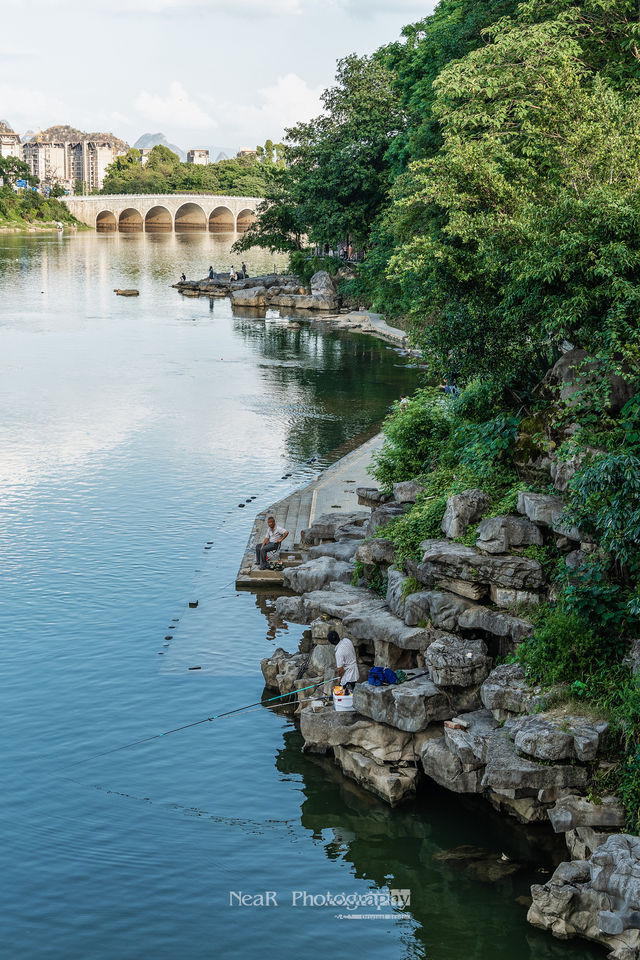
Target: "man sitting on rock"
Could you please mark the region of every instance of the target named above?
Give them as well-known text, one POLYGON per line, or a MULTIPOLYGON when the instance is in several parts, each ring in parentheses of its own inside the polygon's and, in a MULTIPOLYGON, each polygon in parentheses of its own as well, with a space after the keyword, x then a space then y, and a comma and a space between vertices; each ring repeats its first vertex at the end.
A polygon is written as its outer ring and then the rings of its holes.
POLYGON ((334 630, 329 630, 327 637, 328 642, 336 647, 335 653, 337 668, 337 674, 341 681, 345 694, 351 694, 355 686, 359 679, 359 672, 354 645, 348 637, 344 637, 340 641, 338 633, 334 630))
POLYGON ((267 520, 268 528, 264 539, 261 544, 256 545, 256 559, 260 569, 267 569, 267 558, 268 554, 279 550, 281 544, 288 535, 288 531, 276 524, 274 516, 269 516, 267 520))

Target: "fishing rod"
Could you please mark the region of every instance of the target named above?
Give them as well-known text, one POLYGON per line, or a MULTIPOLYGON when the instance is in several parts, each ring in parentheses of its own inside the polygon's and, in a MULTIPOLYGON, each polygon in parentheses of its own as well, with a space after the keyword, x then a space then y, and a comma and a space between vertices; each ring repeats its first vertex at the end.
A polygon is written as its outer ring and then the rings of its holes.
MULTIPOLYGON (((278 695, 268 699, 259 701, 201 719, 169 730, 162 733, 143 738, 79 760, 65 765, 62 769, 82 764, 98 758, 118 752, 132 747, 168 736, 174 733, 236 714, 256 707, 260 707, 281 699, 291 696, 292 691, 287 693, 278 695)), ((316 683, 297 689, 296 693, 304 692, 305 690, 316 689, 326 683, 332 683, 340 678, 335 677, 329 680, 322 680, 316 683)))

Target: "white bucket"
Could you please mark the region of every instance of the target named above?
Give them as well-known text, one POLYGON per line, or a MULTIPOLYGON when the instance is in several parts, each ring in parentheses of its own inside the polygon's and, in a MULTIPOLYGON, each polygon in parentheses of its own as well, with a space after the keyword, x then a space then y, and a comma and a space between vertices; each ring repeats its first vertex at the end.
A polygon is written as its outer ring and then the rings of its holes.
POLYGON ((334 707, 337 712, 353 712, 353 694, 336 695, 335 692, 333 695, 334 707))

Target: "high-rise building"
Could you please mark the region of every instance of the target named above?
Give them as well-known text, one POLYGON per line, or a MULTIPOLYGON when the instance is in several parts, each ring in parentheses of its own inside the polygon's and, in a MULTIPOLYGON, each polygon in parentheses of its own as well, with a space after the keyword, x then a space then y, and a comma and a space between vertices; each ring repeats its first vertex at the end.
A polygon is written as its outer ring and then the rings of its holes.
POLYGON ((187 152, 187 163, 201 165, 205 165, 209 164, 209 149, 192 149, 187 152))
POLYGON ((38 177, 44 187, 58 183, 71 192, 75 190, 76 184, 81 183, 83 192, 89 193, 102 187, 107 166, 112 163, 116 155, 115 147, 107 141, 82 140, 77 142, 47 141, 36 139, 23 144, 22 156, 29 166, 33 175, 38 177))
POLYGON ((0 156, 5 157, 14 156, 21 159, 22 153, 20 136, 13 131, 7 124, 0 122, 0 156))

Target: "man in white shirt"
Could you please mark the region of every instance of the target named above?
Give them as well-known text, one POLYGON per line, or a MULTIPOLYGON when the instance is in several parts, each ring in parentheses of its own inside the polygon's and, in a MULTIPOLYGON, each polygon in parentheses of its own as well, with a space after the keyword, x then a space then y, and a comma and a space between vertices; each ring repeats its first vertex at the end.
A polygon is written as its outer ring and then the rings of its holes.
POLYGON ((340 640, 336 630, 330 630, 327 636, 328 642, 336 647, 335 653, 337 668, 337 674, 346 693, 350 694, 359 679, 359 670, 354 646, 352 642, 347 636, 340 640))
POLYGON ((261 569, 267 569, 267 555, 278 550, 282 542, 288 535, 288 531, 279 525, 276 525, 275 518, 271 515, 267 521, 267 529, 265 537, 261 544, 256 545, 256 561, 261 569))

